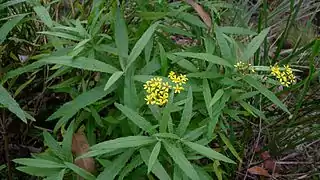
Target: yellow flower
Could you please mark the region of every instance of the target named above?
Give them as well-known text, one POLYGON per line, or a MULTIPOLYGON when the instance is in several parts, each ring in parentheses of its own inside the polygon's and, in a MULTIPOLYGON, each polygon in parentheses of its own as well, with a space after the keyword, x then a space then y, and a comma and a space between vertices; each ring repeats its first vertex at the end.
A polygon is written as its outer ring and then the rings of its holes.
POLYGON ((174 92, 175 93, 179 93, 183 90, 185 89, 181 86, 180 86, 177 84, 174 88, 173 86, 174 92))
POLYGON ((295 77, 292 70, 289 66, 290 65, 284 65, 284 71, 281 71, 279 66, 276 64, 273 66, 271 66, 271 75, 275 76, 282 85, 289 87, 289 85, 290 85, 296 82, 295 77))
POLYGON ((176 72, 171 71, 168 76, 170 79, 171 79, 176 76, 175 73, 176 72))
POLYGON ((186 84, 186 83, 188 79, 186 76, 187 75, 182 75, 182 73, 179 77, 180 81, 180 83, 185 84, 186 84))
POLYGON ((146 100, 148 105, 151 104, 155 104, 154 98, 150 95, 147 95, 145 99, 146 100))
POLYGON ((168 82, 166 82, 162 84, 162 90, 166 92, 169 92, 169 90, 171 87, 168 82))

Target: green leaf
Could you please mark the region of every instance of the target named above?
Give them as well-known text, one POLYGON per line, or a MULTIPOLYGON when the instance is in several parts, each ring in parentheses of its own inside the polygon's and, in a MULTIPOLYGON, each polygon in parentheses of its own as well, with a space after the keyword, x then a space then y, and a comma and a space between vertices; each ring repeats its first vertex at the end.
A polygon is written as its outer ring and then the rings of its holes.
POLYGON ((55 128, 56 130, 62 126, 65 123, 81 109, 97 101, 113 91, 115 89, 110 89, 106 91, 104 91, 104 86, 102 85, 103 86, 98 86, 90 90, 85 92, 78 96, 72 101, 66 103, 62 106, 54 113, 47 119, 50 120, 56 119, 61 117, 63 119, 60 119, 59 123, 57 123, 55 128))
POLYGON ((240 27, 226 26, 222 27, 219 27, 219 28, 222 33, 229 34, 244 35, 256 35, 257 33, 248 29, 240 27))
POLYGON ((87 180, 96 180, 95 176, 83 169, 72 163, 65 162, 65 165, 74 172, 80 176, 86 179, 87 180))
POLYGON ((230 47, 227 41, 224 37, 225 36, 221 30, 220 31, 220 27, 215 26, 215 31, 216 39, 220 48, 221 53, 222 57, 228 60, 232 59, 232 55, 231 52, 230 47))
POLYGON ((48 12, 45 7, 41 6, 36 6, 33 8, 36 13, 43 23, 50 28, 53 27, 53 22, 48 12))
POLYGON ((202 126, 189 132, 183 137, 183 140, 193 141, 200 137, 200 136, 206 132, 206 126, 202 126))
POLYGON ((64 164, 60 164, 52 161, 41 159, 35 159, 25 158, 21 158, 19 159, 14 159, 13 162, 27 166, 41 168, 65 168, 65 166, 64 164))
POLYGON ((207 157, 211 159, 215 159, 229 163, 231 163, 235 164, 236 163, 227 157, 217 152, 210 148, 203 146, 199 144, 187 141, 184 141, 182 142, 190 148, 202 155, 207 157))
POLYGON ((158 43, 160 53, 160 57, 161 71, 162 76, 166 76, 167 75, 168 67, 168 62, 165 50, 162 44, 160 43, 158 43))
MULTIPOLYGON (((170 176, 168 174, 164 168, 158 160, 155 160, 155 162, 151 171, 158 179, 163 180, 171 180, 170 176)), ((145 148, 141 148, 140 151, 140 155, 146 165, 148 165, 148 162, 150 158, 151 154, 149 150, 145 148)))
POLYGON ((74 59, 70 56, 62 56, 58 57, 52 56, 50 57, 44 58, 40 60, 45 62, 48 64, 56 64, 68 66, 81 69, 86 70, 96 71, 103 72, 111 74, 114 73, 118 71, 115 67, 112 66, 97 60, 91 58, 79 57, 74 59))
MULTIPOLYGON (((9 20, 1 26, 0 31, 0 44, 2 44, 5 40, 10 31, 27 15, 25 14, 23 14, 21 15, 13 17, 11 20, 9 20)), ((2 3, 0 6, 0 10, 1 8, 2 3)))
POLYGON ((27 121, 25 113, 20 107, 19 105, 11 96, 1 84, 0 85, 0 104, 7 108, 25 123, 27 123, 27 121))
POLYGON ((91 147, 90 149, 94 150, 98 150, 105 149, 103 150, 111 149, 115 149, 126 148, 143 146, 154 143, 157 141, 156 139, 151 137, 145 136, 129 136, 127 137, 122 137, 115 139, 99 143, 91 147))
POLYGON ((150 173, 158 157, 161 147, 161 142, 159 142, 161 141, 157 142, 153 149, 148 162, 148 174, 150 173))
POLYGON ((61 170, 61 168, 42 168, 38 167, 24 166, 19 166, 21 167, 16 167, 16 169, 25 173, 33 176, 37 176, 42 177, 49 176, 59 173, 61 170))
POLYGON ((165 149, 166 149, 168 153, 174 161, 180 168, 182 170, 183 170, 186 175, 193 180, 200 180, 200 179, 197 173, 193 167, 190 163, 185 156, 183 151, 182 150, 167 142, 163 141, 165 149))
POLYGON ((223 95, 224 94, 224 90, 223 89, 219 89, 215 94, 213 98, 211 100, 209 106, 212 107, 223 95))
POLYGON ((268 120, 264 114, 264 113, 257 109, 251 105, 247 103, 244 101, 239 101, 239 104, 246 110, 250 112, 248 113, 253 113, 253 116, 257 115, 262 119, 268 121, 268 120))
POLYGON ((76 77, 72 77, 69 79, 65 80, 58 84, 48 87, 50 89, 57 89, 70 87, 78 83, 82 80, 83 77, 79 76, 74 76, 76 77))
POLYGON ((62 169, 61 171, 51 175, 52 176, 49 176, 43 180, 63 180, 63 179, 66 169, 62 169))
POLYGON ((207 27, 199 17, 191 14, 190 13, 182 12, 174 13, 176 12, 170 14, 171 16, 186 22, 193 25, 203 28, 207 28, 207 27))
POLYGON ((69 126, 64 136, 63 135, 62 148, 64 155, 65 153, 66 159, 69 162, 73 162, 72 147, 72 141, 74 130, 74 123, 72 122, 69 126))
POLYGON ((128 164, 124 167, 119 175, 119 180, 123 180, 126 176, 128 176, 130 172, 131 172, 138 167, 144 163, 140 155, 135 155, 137 156, 133 157, 129 164, 128 164))
POLYGON ((65 154, 64 154, 62 149, 60 145, 58 143, 48 132, 44 131, 43 134, 45 145, 47 145, 49 147, 50 151, 51 151, 58 157, 63 160, 67 160, 65 154))
POLYGON ((138 41, 135 45, 131 51, 128 59, 128 63, 126 67, 127 70, 131 65, 137 58, 141 53, 142 51, 148 43, 156 29, 160 22, 157 22, 155 23, 149 27, 146 31, 138 41))
POLYGON ((151 123, 149 122, 144 118, 138 114, 138 113, 127 107, 117 103, 115 103, 115 106, 126 116, 135 124, 142 129, 147 132, 152 133, 150 134, 154 133, 154 131, 151 123))
POLYGON ((42 34, 56 37, 63 38, 69 40, 80 42, 82 40, 81 37, 73 35, 66 33, 58 32, 42 31, 43 32, 39 32, 37 33, 42 34))
POLYGON ((255 88, 262 94, 266 97, 276 105, 289 114, 291 114, 285 105, 276 97, 274 93, 268 90, 264 85, 257 81, 253 78, 250 76, 244 76, 243 80, 245 81, 250 85, 255 88))
POLYGON ((123 72, 122 71, 118 71, 112 74, 112 75, 107 82, 104 88, 104 90, 108 90, 119 78, 123 75, 123 72))
POLYGON ((115 178, 121 170, 125 166, 127 162, 130 158, 134 152, 134 150, 129 150, 120 155, 112 162, 112 166, 108 167, 107 166, 101 174, 97 177, 97 180, 106 180, 106 179, 110 180, 114 180, 115 178))
POLYGON ((198 59, 204 60, 212 63, 215 64, 231 67, 233 66, 226 60, 214 55, 206 53, 201 53, 185 52, 176 52, 178 53, 174 53, 174 55, 185 57, 193 58, 198 59))
POLYGON ((17 4, 22 3, 28 0, 9 0, 11 1, 7 1, 4 3, 0 4, 0 10, 4 9, 10 6, 16 5, 17 4))
POLYGON ((161 138, 168 138, 173 139, 180 140, 180 137, 175 134, 171 133, 155 133, 157 134, 153 134, 153 136, 161 138))
POLYGON ((182 137, 185 133, 190 122, 192 117, 192 113, 193 99, 192 89, 193 88, 189 87, 187 98, 184 108, 181 118, 180 122, 177 129, 177 134, 181 136, 182 137))
POLYGON ((263 42, 269 32, 270 28, 266 28, 257 35, 248 45, 244 51, 240 59, 242 61, 247 62, 254 54, 258 49, 263 42))
POLYGON ((120 7, 117 7, 116 11, 115 24, 115 41, 118 51, 119 56, 126 58, 128 57, 128 41, 129 43, 127 28, 125 20, 121 11, 120 7))
POLYGON ((233 155, 241 162, 242 162, 242 160, 231 143, 229 140, 224 134, 220 133, 219 134, 219 135, 222 140, 226 145, 233 155))

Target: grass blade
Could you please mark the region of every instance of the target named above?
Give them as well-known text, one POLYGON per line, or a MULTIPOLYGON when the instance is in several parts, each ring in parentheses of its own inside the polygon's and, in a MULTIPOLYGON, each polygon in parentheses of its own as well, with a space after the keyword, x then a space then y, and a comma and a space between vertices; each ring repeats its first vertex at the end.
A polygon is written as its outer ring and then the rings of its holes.
POLYGON ((36 6, 33 8, 36 13, 43 23, 50 28, 53 27, 53 22, 48 12, 45 7, 41 6, 36 6))
POLYGON ((211 100, 209 106, 212 107, 223 95, 224 94, 224 90, 223 89, 219 89, 215 94, 213 98, 211 100))
POLYGON ((104 90, 108 90, 119 78, 123 75, 123 72, 122 71, 118 71, 112 74, 112 75, 107 82, 104 88, 104 90))
POLYGON ((35 159, 25 158, 21 158, 19 159, 14 159, 13 162, 27 166, 41 168, 65 168, 65 166, 64 164, 60 164, 52 161, 41 159, 35 159))
MULTIPOLYGON (((0 44, 2 44, 5 40, 10 31, 27 15, 25 14, 21 15, 15 17, 10 20, 9 20, 1 26, 0 31, 0 44)), ((1 6, 0 4, 0 8, 1 10, 1 6)))
POLYGON ((233 155, 241 162, 242 162, 242 160, 231 143, 229 140, 224 134, 220 133, 219 134, 219 135, 222 140, 226 145, 233 155))

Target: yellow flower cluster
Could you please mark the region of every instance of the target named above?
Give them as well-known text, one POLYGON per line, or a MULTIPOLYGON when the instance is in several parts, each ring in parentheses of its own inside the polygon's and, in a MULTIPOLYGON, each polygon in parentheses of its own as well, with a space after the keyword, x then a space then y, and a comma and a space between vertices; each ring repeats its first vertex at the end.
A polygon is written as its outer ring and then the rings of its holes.
POLYGON ((171 71, 168 76, 173 83, 175 83, 175 86, 173 87, 174 91, 174 93, 179 93, 183 90, 185 89, 182 86, 182 84, 186 84, 187 80, 188 82, 188 77, 187 79, 186 75, 182 75, 182 74, 179 75, 172 71, 171 71))
POLYGON ((284 69, 285 70, 281 71, 279 66, 278 65, 278 64, 273 65, 275 66, 271 66, 271 75, 275 76, 278 79, 281 84, 288 87, 290 85, 296 82, 296 80, 292 70, 289 66, 290 65, 284 65, 284 69))
POLYGON ((241 61, 239 63, 238 61, 236 65, 233 66, 238 69, 236 70, 243 74, 249 74, 250 72, 254 73, 255 71, 255 70, 252 66, 251 64, 245 63, 241 61))
MULTIPOLYGON (((169 92, 172 87, 173 86, 170 86, 168 82, 164 82, 162 78, 158 77, 155 77, 148 81, 144 84, 144 90, 145 88, 147 94, 145 98, 147 104, 151 104, 153 105, 155 104, 161 106, 165 105, 168 101, 169 96, 169 92)), ((185 75, 181 75, 177 76, 176 73, 175 73, 171 71, 168 77, 170 78, 170 79, 175 85, 173 89, 175 93, 180 93, 183 89, 182 84, 186 84, 186 83, 188 79, 185 75)))

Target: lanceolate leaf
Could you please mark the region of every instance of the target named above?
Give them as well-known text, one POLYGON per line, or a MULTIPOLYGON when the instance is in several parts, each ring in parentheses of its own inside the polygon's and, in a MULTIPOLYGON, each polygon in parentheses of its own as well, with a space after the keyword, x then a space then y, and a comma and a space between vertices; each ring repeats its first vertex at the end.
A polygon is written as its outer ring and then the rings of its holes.
POLYGON ((187 100, 185 104, 183 112, 181 118, 181 120, 178 126, 177 130, 177 134, 181 136, 182 137, 186 131, 189 124, 191 120, 192 116, 192 112, 193 98, 192 89, 190 86, 188 93, 187 100))
POLYGON ((201 53, 185 52, 179 52, 177 53, 173 53, 178 56, 179 56, 192 58, 204 60, 210 62, 214 64, 217 64, 225 66, 232 67, 232 65, 226 60, 214 55, 206 53, 201 53))
MULTIPOLYGON (((168 174, 164 168, 158 160, 155 160, 155 162, 152 168, 151 172, 156 175, 158 179, 163 180, 171 180, 170 176, 168 174)), ((149 150, 145 148, 141 148, 140 151, 140 153, 141 157, 146 165, 148 165, 148 162, 150 158, 151 154, 149 150)))
POLYGON ((79 167, 74 164, 66 162, 65 161, 65 165, 70 169, 80 176, 86 179, 87 180, 94 180, 96 179, 95 176, 90 173, 79 167))
POLYGON ((25 158, 22 158, 13 160, 15 163, 21 164, 26 166, 42 168, 65 168, 65 166, 64 164, 60 164, 52 161, 41 159, 33 159, 25 158))
POLYGON ((17 16, 13 18, 10 20, 9 20, 5 23, 4 23, 0 29, 0 44, 2 44, 6 38, 6 37, 13 28, 24 18, 26 14, 22 14, 22 15, 17 16))
POLYGON ((128 57, 128 42, 129 42, 128 38, 128 34, 126 24, 122 13, 120 7, 117 7, 116 13, 115 24, 115 41, 118 51, 119 56, 126 58, 128 57))
POLYGON ((150 173, 158 157, 161 147, 161 142, 157 142, 157 143, 154 147, 149 159, 148 166, 148 173, 150 173))
POLYGON ((7 108, 19 118, 24 122, 26 123, 27 121, 25 113, 20 107, 19 105, 11 96, 1 84, 0 85, 0 104, 7 108))
POLYGON ((160 22, 156 22, 147 29, 147 30, 138 41, 135 45, 133 49, 132 49, 128 59, 128 63, 126 67, 127 70, 131 65, 137 58, 141 53, 142 51, 148 43, 153 34, 158 26, 160 22))
POLYGON ((127 137, 122 137, 115 139, 103 142, 95 145, 90 148, 90 149, 94 150, 105 149, 103 150, 110 149, 115 149, 126 148, 142 146, 157 142, 156 141, 156 139, 151 137, 145 136, 129 136, 127 137))
POLYGON ((117 103, 115 103, 115 106, 123 113, 135 124, 142 129, 147 132, 154 133, 154 131, 151 123, 149 122, 144 118, 138 114, 138 113, 127 107, 117 103))
POLYGON ((210 100, 210 105, 209 106, 211 107, 222 97, 224 93, 223 89, 219 89, 215 94, 211 101, 210 100))
POLYGON ((46 7, 40 6, 36 6, 33 8, 35 12, 36 12, 38 16, 42 21, 44 24, 50 28, 53 26, 53 22, 48 12, 45 8, 46 7))
POLYGON ((224 134, 220 133, 219 132, 220 137, 222 140, 226 145, 233 155, 241 162, 242 160, 231 143, 229 140, 224 134))
POLYGON ((254 54, 258 49, 263 42, 265 38, 269 32, 270 28, 267 28, 260 32, 260 34, 255 37, 248 45, 244 51, 242 57, 241 56, 240 60, 243 61, 247 62, 254 54))
POLYGON ((111 77, 109 79, 106 85, 105 86, 104 90, 108 90, 119 78, 123 75, 123 72, 122 71, 118 71, 114 73, 113 73, 111 77))
POLYGON ((111 167, 106 167, 104 171, 97 177, 97 180, 106 180, 106 179, 110 180, 114 180, 115 178, 125 165, 132 155, 134 151, 133 150, 129 150, 122 154, 117 157, 113 162, 111 167))
POLYGON ((6 2, 1 4, 0 5, 0 10, 1 10, 10 6, 11 6, 24 2, 28 0, 12 0, 8 1, 5 1, 7 2, 3 1, 1 2, 6 2))
POLYGON ((63 150, 56 140, 47 132, 45 130, 43 133, 44 141, 45 145, 49 147, 50 151, 51 151, 58 157, 62 160, 67 160, 63 150))
POLYGON ((43 168, 27 166, 19 166, 21 167, 16 167, 16 169, 23 172, 33 176, 37 176, 42 177, 54 175, 60 172, 61 170, 61 168, 43 168))
POLYGON ((174 161, 180 168, 182 170, 183 170, 186 175, 193 180, 200 180, 200 179, 197 173, 193 167, 190 163, 185 156, 183 151, 180 149, 176 147, 172 144, 168 144, 170 143, 164 141, 163 143, 165 148, 166 149, 168 153, 174 161))
POLYGON ((262 94, 266 97, 276 105, 280 107, 283 110, 289 114, 291 114, 290 113, 286 106, 276 97, 274 93, 268 90, 264 85, 257 81, 253 78, 252 77, 247 75, 248 76, 244 76, 243 80, 247 82, 250 85, 255 88, 262 94))
POLYGON ((230 163, 234 163, 234 164, 236 163, 227 157, 217 152, 210 148, 203 146, 199 144, 187 141, 183 141, 183 143, 187 145, 187 146, 200 154, 205 156, 211 159, 214 159, 230 163))

